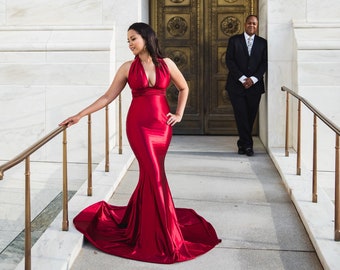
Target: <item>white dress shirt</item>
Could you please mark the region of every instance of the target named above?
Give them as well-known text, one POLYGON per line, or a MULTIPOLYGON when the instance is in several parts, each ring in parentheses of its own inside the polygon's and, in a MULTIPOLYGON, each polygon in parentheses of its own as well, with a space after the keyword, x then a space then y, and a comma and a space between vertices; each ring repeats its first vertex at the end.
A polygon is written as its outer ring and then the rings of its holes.
MULTIPOLYGON (((245 31, 244 33, 245 41, 248 47, 250 46, 250 51, 252 47, 253 46, 254 40, 255 35, 249 36, 245 31), (249 45, 248 43, 249 41, 249 45)), ((248 78, 244 75, 242 75, 239 79, 240 82, 243 83, 244 83, 245 79, 248 78)), ((251 78, 254 84, 259 80, 255 77, 253 76, 249 77, 251 78)))

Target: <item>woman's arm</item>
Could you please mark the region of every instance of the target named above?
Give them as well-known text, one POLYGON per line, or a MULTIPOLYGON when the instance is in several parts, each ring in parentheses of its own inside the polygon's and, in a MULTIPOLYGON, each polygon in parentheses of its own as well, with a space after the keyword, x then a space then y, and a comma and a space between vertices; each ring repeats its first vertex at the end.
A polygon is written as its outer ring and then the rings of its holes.
POLYGON ((103 108, 112 102, 120 93, 124 88, 127 82, 128 73, 130 68, 131 62, 126 62, 119 68, 110 86, 106 92, 93 103, 76 114, 66 119, 58 125, 68 127, 79 122, 79 120, 83 117, 99 110, 103 108))
POLYGON ((189 92, 189 88, 187 83, 183 75, 176 65, 171 59, 167 58, 164 59, 169 69, 172 81, 178 90, 179 91, 178 100, 177 106, 175 114, 170 113, 167 115, 168 119, 167 123, 172 126, 178 122, 180 122, 182 119, 187 101, 189 92))

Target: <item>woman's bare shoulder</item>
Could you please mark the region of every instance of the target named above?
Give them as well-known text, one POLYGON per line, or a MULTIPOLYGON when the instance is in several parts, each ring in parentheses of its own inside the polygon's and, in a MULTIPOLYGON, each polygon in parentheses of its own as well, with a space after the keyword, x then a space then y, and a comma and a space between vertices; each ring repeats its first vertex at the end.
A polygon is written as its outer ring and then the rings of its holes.
POLYGON ((130 60, 125 62, 120 66, 122 67, 120 68, 129 69, 133 61, 134 60, 130 60))
POLYGON ((124 73, 125 75, 126 76, 127 76, 130 69, 131 65, 133 61, 132 59, 131 61, 127 61, 122 64, 119 68, 117 72, 118 73, 124 73))
POLYGON ((174 64, 173 60, 169 59, 171 58, 166 57, 162 59, 164 60, 163 61, 168 65, 170 65, 168 64, 172 65, 174 64))
POLYGON ((163 60, 171 71, 172 70, 175 69, 173 68, 177 69, 177 67, 173 60, 169 58, 165 57, 167 58, 163 58, 163 60))

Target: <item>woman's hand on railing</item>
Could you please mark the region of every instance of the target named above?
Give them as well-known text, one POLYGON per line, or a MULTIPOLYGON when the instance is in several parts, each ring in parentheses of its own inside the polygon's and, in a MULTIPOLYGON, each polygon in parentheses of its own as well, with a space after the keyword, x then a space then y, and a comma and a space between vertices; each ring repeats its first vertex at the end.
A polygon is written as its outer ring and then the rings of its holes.
POLYGON ((70 126, 75 124, 78 123, 81 118, 81 115, 80 117, 77 113, 76 115, 70 117, 66 119, 58 125, 61 126, 63 126, 70 127, 70 126))

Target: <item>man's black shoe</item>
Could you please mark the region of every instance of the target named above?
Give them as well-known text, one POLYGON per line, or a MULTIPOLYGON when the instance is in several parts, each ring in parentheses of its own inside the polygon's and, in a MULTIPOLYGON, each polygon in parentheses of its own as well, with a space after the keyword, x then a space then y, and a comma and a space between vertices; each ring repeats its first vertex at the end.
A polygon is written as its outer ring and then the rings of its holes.
POLYGON ((245 148, 241 147, 239 147, 238 150, 238 154, 242 155, 246 154, 246 152, 245 148))
POLYGON ((248 148, 245 150, 245 154, 248 156, 253 156, 254 154, 254 152, 252 148, 248 148))

